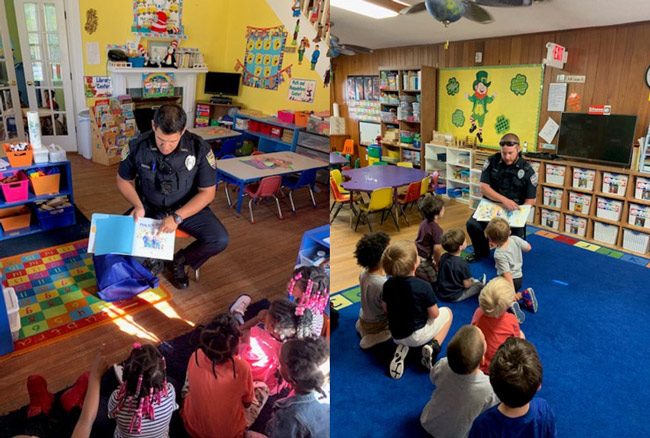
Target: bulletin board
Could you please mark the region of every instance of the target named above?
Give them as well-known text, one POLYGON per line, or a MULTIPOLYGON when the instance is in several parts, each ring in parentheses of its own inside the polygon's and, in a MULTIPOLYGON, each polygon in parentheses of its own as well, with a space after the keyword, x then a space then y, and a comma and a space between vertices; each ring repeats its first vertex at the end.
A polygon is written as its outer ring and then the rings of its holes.
POLYGON ((246 34, 247 41, 244 62, 237 60, 235 67, 236 72, 243 68, 243 85, 251 87, 273 90, 277 90, 279 84, 284 81, 284 74, 291 78, 291 65, 282 69, 283 59, 283 53, 287 36, 284 25, 272 28, 262 28, 248 27, 246 34))
POLYGON ((503 135, 510 132, 517 134, 522 144, 527 141, 528 150, 536 150, 543 88, 543 65, 487 66, 464 68, 439 69, 438 109, 438 131, 452 134, 461 140, 481 133, 482 141, 477 141, 478 146, 490 148, 498 148, 498 142, 503 135))
POLYGON ((360 121, 359 125, 360 145, 368 145, 376 143, 376 138, 381 135, 381 124, 379 123, 360 121))

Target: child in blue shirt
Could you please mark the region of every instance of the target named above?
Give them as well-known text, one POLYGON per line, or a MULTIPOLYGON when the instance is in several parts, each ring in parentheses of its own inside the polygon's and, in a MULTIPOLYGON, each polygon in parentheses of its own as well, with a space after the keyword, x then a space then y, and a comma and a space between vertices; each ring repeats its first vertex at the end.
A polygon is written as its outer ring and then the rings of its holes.
POLYGON ((490 382, 501 403, 487 410, 476 418, 469 433, 469 438, 498 437, 528 437, 532 438, 553 437, 557 435, 555 420, 553 412, 549 404, 543 399, 534 397, 541 386, 543 371, 541 363, 535 347, 529 342, 521 338, 509 337, 498 349, 490 364, 490 382))

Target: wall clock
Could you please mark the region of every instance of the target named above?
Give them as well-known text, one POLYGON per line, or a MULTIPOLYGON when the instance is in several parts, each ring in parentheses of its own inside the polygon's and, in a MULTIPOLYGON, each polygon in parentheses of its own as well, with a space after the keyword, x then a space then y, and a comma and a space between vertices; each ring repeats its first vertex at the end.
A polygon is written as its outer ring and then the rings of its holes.
POLYGON ((645 82, 648 87, 650 87, 650 65, 646 71, 645 78, 645 82))

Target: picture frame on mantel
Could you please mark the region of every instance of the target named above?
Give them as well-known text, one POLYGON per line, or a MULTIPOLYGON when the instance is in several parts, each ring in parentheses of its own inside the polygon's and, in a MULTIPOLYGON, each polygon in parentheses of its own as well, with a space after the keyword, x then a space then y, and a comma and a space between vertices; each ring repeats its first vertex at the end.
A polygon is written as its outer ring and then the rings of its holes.
POLYGON ((170 43, 169 41, 151 40, 148 43, 149 64, 155 66, 160 66, 166 55, 170 43))

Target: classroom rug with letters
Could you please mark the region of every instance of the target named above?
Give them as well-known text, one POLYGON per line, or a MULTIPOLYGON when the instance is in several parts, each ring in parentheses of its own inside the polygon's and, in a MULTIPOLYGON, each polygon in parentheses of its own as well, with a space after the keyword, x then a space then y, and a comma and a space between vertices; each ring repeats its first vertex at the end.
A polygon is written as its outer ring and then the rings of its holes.
MULTIPOLYGON (((524 255, 524 287, 534 287, 540 307, 536 314, 528 313, 521 329, 538 350, 544 371, 543 383, 538 395, 548 401, 555 414, 558 436, 648 436, 647 407, 650 403, 650 394, 640 382, 646 381, 650 350, 646 337, 650 330, 648 283, 650 279, 650 260, 530 227, 528 239, 533 251, 524 255)), ((396 346, 391 340, 368 351, 361 351, 355 325, 359 310, 360 289, 356 286, 332 295, 331 300, 340 313, 339 327, 332 333, 331 349, 332 403, 332 437, 363 436, 382 437, 427 436, 419 423, 419 417, 434 388, 426 371, 421 367, 419 349, 411 349, 407 358, 406 372, 399 381, 388 376, 388 366, 396 346)), ((438 303, 450 307, 453 313, 453 323, 439 357, 445 357, 448 341, 462 325, 469 323, 478 303, 477 297, 458 303, 438 303)), ((494 261, 491 257, 470 265, 474 277, 479 278, 485 271, 490 279, 495 276, 494 261)))
POLYGON ((46 343, 58 340, 79 331, 132 314, 171 298, 171 294, 161 285, 154 289, 150 289, 130 299, 113 302, 102 301, 96 294, 97 288, 92 257, 87 251, 87 239, 77 241, 0 259, 0 270, 4 273, 7 286, 14 288, 19 302, 21 326, 19 337, 14 343, 14 352, 30 350, 46 343))

